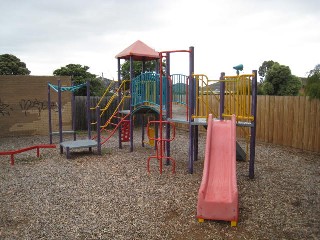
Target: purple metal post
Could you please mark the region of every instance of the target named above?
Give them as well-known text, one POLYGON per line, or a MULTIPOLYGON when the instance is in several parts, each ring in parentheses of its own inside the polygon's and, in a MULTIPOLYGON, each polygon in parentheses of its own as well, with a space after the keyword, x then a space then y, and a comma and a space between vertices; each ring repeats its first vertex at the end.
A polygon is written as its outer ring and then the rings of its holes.
MULTIPOLYGON (((122 102, 121 101, 121 96, 122 96, 120 87, 121 85, 121 69, 120 58, 116 59, 119 61, 117 61, 118 67, 118 86, 119 90, 118 95, 118 103, 122 102)), ((119 126, 118 131, 118 139, 119 149, 122 149, 121 132, 121 126, 119 126)), ((118 119, 117 121, 119 121, 118 119)))
MULTIPOLYGON (((167 88, 166 89, 166 102, 165 106, 166 110, 166 121, 169 117, 170 119, 171 108, 171 104, 172 104, 170 100, 171 100, 170 98, 172 89, 170 89, 170 79, 169 81, 170 75, 170 53, 167 53, 166 56, 166 75, 165 79, 167 88)), ((168 122, 166 125, 166 139, 170 139, 170 132, 171 130, 170 125, 168 122)), ((166 152, 167 157, 170 157, 170 142, 168 141, 166 141, 166 148, 167 154, 166 152)), ((170 165, 170 161, 168 158, 166 161, 166 165, 170 165)), ((160 79, 161 81, 163 80, 161 79, 160 79)), ((161 118, 163 117, 161 116, 160 116, 161 118)))
POLYGON ((249 171, 249 178, 252 179, 254 178, 254 166, 255 154, 256 134, 256 126, 257 98, 257 70, 253 70, 254 77, 252 79, 252 102, 251 115, 252 115, 254 119, 253 121, 253 125, 251 128, 250 147, 250 152, 249 171))
MULTIPOLYGON (((61 82, 62 81, 58 80, 58 107, 59 123, 59 137, 60 143, 63 142, 63 138, 62 121, 62 101, 61 97, 62 99, 61 92, 61 82)), ((60 144, 60 153, 62 154, 63 152, 63 148, 60 144)))
POLYGON ((193 173, 194 152, 194 128, 192 124, 191 123, 193 122, 192 115, 194 114, 195 86, 195 82, 192 75, 194 72, 194 47, 191 46, 189 49, 190 53, 189 54, 189 117, 189 163, 188 165, 189 173, 193 173))
MULTIPOLYGON (((144 144, 145 134, 144 123, 145 119, 144 118, 145 114, 143 114, 141 115, 142 129, 142 137, 141 139, 142 147, 146 146, 144 144)), ((142 73, 146 72, 145 71, 145 58, 143 58, 142 63, 142 73)), ((144 91, 147 91, 147 89, 144 89, 144 91)))
POLYGON ((86 85, 86 98, 87 102, 86 107, 87 123, 88 135, 88 139, 91 139, 91 124, 90 107, 90 82, 91 81, 87 80, 86 85))
POLYGON ((101 155, 101 136, 100 132, 101 124, 100 113, 100 109, 99 105, 96 109, 96 114, 97 124, 96 128, 97 126, 97 150, 99 155, 101 155))
POLYGON ((146 146, 144 144, 145 131, 144 128, 145 117, 144 119, 145 114, 142 114, 141 118, 142 126, 142 140, 141 138, 142 147, 146 146))
POLYGON ((225 95, 225 73, 223 72, 221 72, 220 79, 221 80, 220 83, 220 120, 223 120, 224 107, 225 95))
MULTIPOLYGON (((155 135, 154 146, 155 151, 157 147, 158 129, 158 126, 155 122, 155 135)), ((163 59, 157 59, 156 62, 156 74, 159 74, 160 72, 159 73, 160 69, 160 61, 163 59)), ((156 117, 157 113, 155 116, 156 120, 157 119, 156 117)), ((160 74, 159 77, 160 79, 160 74)), ((162 67, 162 64, 161 65, 162 67)))
POLYGON ((49 83, 48 84, 48 113, 49 129, 49 137, 50 143, 51 145, 53 141, 52 140, 52 123, 51 108, 51 91, 49 83))
MULTIPOLYGON (((91 139, 91 121, 90 104, 90 82, 91 81, 87 80, 86 85, 86 103, 87 101, 86 107, 87 123, 88 135, 88 139, 91 139)), ((91 146, 89 149, 90 153, 92 150, 91 146)))
POLYGON ((130 133, 130 152, 133 152, 133 118, 132 114, 133 110, 132 101, 132 80, 134 76, 133 58, 131 55, 130 58, 130 97, 131 95, 130 102, 130 133))
MULTIPOLYGON (((75 95, 73 91, 71 92, 72 96, 71 101, 72 119, 72 128, 74 141, 76 141, 76 136, 75 127, 76 123, 75 118, 76 117, 75 112, 75 95)), ((74 86, 74 84, 72 81, 72 86, 74 86)))
POLYGON ((200 126, 196 125, 194 127, 194 137, 195 135, 194 140, 194 161, 197 161, 198 159, 198 143, 199 129, 198 131, 199 127, 200 126))

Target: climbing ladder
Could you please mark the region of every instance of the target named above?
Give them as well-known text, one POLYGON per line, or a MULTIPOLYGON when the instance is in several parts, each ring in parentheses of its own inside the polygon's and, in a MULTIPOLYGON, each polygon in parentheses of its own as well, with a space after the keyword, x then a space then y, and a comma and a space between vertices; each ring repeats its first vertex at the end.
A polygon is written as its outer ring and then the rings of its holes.
MULTIPOLYGON (((123 80, 119 87, 110 98, 106 104, 101 110, 100 119, 107 112, 115 101, 117 101, 119 94, 123 94, 115 109, 107 121, 101 127, 101 144, 106 143, 114 134, 119 127, 121 127, 121 142, 128 142, 129 140, 130 125, 128 119, 130 115, 130 112, 123 109, 124 104, 127 99, 130 99, 130 95, 128 93, 128 89, 127 85, 131 82, 128 80, 123 80)), ((103 97, 109 92, 112 85, 109 85, 102 97, 95 107, 90 109, 93 110, 100 106, 102 102, 103 97)), ((92 125, 96 125, 96 122, 93 122, 92 125)))
POLYGON ((147 161, 147 169, 149 174, 150 172, 150 160, 153 159, 157 159, 159 164, 159 168, 160 174, 162 174, 163 164, 163 160, 165 160, 168 162, 166 163, 171 162, 172 166, 172 172, 174 175, 175 171, 175 160, 171 157, 166 155, 165 150, 166 152, 166 143, 169 142, 173 141, 175 137, 175 127, 174 123, 167 121, 149 121, 147 125, 147 132, 149 140, 156 142, 156 154, 152 156, 149 157, 147 161), (164 137, 164 133, 161 131, 162 129, 162 124, 164 125, 168 125, 169 123, 171 130, 172 128, 172 135, 169 139, 164 137), (155 128, 156 127, 151 125, 155 125, 158 124, 160 129, 160 131, 159 137, 155 137, 150 134, 153 131, 150 131, 151 128, 155 128))

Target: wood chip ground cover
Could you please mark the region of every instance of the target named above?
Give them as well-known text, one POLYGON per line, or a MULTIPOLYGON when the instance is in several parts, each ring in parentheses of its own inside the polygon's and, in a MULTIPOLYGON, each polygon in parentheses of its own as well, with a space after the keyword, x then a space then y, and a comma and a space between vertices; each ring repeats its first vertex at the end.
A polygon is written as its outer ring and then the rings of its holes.
MULTIPOLYGON (((320 191, 320 155, 258 142, 256 150, 255 180, 248 180, 248 162, 237 162, 237 175, 239 191, 240 218, 237 228, 231 227, 229 222, 217 221, 206 221, 200 224, 195 217, 198 191, 202 176, 205 140, 205 134, 201 133, 199 141, 199 160, 194 165, 194 174, 187 174, 188 142, 188 134, 180 130, 171 146, 172 157, 176 160, 176 175, 171 175, 171 166, 165 166, 162 176, 158 173, 156 160, 151 160, 151 175, 146 172, 146 161, 149 156, 154 155, 154 150, 150 146, 141 147, 140 130, 135 130, 134 152, 130 152, 128 144, 124 144, 123 149, 117 147, 117 136, 103 146, 103 156, 90 154, 85 150, 72 151, 70 160, 59 154, 59 149, 41 149, 41 158, 37 158, 35 151, 24 152, 15 156, 15 165, 10 167, 9 156, 0 156, 0 239, 319 239, 320 191)), ((0 151, 15 149, 48 142, 48 137, 34 136, 36 137, 0 138, 0 151)))

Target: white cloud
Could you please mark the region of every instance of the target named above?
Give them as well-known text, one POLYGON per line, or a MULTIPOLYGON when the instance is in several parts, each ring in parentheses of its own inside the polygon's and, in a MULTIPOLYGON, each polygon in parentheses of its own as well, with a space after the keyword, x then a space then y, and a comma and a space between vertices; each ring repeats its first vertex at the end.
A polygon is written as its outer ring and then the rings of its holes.
MULTIPOLYGON (((114 56, 135 41, 139 39, 159 51, 178 49, 186 49, 190 46, 195 46, 195 68, 197 73, 206 73, 212 78, 218 78, 221 70, 234 75, 233 66, 243 62, 246 73, 258 68, 264 60, 273 60, 289 66, 294 74, 302 76, 309 70, 319 63, 320 47, 320 32, 318 28, 320 17, 320 3, 316 0, 299 1, 299 0, 270 1, 248 0, 237 1, 227 0, 180 0, 172 1, 168 0, 138 1, 123 0, 61 1, 51 1, 31 0, 27 1, 5 0, 0 3, 1 12, 0 19, 2 25, 0 32, 0 53, 12 53, 26 63, 33 75, 50 75, 55 69, 70 63, 77 63, 89 66, 92 73, 99 74, 103 73, 110 78, 117 78, 117 62, 114 56)), ((187 71, 187 57, 182 54, 172 57, 172 71, 183 72, 187 71)))

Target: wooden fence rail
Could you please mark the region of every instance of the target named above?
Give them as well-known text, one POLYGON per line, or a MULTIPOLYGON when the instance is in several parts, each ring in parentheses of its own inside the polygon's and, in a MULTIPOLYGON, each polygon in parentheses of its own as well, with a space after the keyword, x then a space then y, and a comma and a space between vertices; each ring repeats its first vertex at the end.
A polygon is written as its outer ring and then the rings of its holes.
MULTIPOLYGON (((257 131, 256 135, 258 141, 291 147, 308 151, 320 152, 320 100, 311 100, 307 97, 301 96, 271 96, 261 95, 258 96, 257 111, 257 131)), ((86 99, 85 97, 76 97, 76 130, 86 130, 85 103, 86 99)), ((112 114, 117 104, 113 104, 101 120, 105 122, 112 114)), ((91 106, 95 106, 99 99, 99 97, 91 97, 91 106)), ((211 102, 212 106, 219 106, 213 96, 212 97, 211 102)), ((107 102, 109 98, 104 98, 103 105, 107 102)), ((91 117, 95 117, 93 113, 91 117)))

